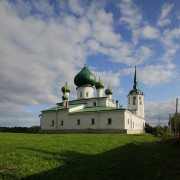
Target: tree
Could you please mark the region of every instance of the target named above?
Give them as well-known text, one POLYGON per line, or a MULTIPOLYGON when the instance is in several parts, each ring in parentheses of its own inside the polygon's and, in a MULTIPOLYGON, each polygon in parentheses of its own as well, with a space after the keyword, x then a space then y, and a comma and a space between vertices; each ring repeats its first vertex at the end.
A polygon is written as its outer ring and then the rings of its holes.
POLYGON ((180 113, 177 113, 175 114, 171 116, 170 115, 169 122, 170 126, 173 132, 180 138, 180 113))

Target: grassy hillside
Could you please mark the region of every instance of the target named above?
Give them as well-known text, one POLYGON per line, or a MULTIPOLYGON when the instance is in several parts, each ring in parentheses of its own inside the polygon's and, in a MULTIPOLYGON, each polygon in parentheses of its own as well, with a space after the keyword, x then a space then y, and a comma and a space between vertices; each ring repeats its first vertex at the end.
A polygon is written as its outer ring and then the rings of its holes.
POLYGON ((149 134, 141 135, 127 135, 89 134, 24 134, 0 133, 0 179, 70 179, 124 179, 152 179, 180 179, 180 149, 172 145, 163 143, 157 138, 149 134))

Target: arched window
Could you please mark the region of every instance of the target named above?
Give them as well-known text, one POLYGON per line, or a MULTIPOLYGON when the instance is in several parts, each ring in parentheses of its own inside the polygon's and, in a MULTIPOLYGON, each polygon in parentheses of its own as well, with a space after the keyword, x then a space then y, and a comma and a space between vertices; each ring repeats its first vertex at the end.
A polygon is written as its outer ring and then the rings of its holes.
POLYGON ((134 95, 133 100, 133 105, 136 105, 136 97, 134 95))
POLYGON ((130 106, 130 96, 128 99, 128 103, 130 106))
POLYGON ((80 119, 77 119, 77 124, 75 125, 80 125, 80 119))
POLYGON ((86 97, 90 96, 89 95, 88 91, 87 93, 86 91, 86 97))
POLYGON ((139 104, 142 105, 142 97, 140 95, 139 100, 139 104))
POLYGON ((80 92, 80 97, 82 97, 82 92, 80 92))
POLYGON ((51 126, 54 126, 55 123, 53 119, 51 122, 51 126))

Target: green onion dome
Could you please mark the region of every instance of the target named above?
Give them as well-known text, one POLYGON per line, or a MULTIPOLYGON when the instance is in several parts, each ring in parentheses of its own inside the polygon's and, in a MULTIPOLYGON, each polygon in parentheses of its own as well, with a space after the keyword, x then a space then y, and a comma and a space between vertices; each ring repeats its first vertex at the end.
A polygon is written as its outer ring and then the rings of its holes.
POLYGON ((103 89, 104 88, 104 84, 100 79, 100 77, 98 83, 97 81, 95 85, 96 89, 103 89))
POLYGON ((64 100, 68 100, 69 96, 65 93, 64 95, 63 93, 62 99, 64 100))
POLYGON ((74 77, 74 81, 75 85, 79 87, 80 86, 94 86, 96 82, 96 76, 89 71, 86 67, 85 65, 84 68, 74 77))
POLYGON ((109 85, 108 84, 108 88, 105 90, 105 94, 108 95, 112 95, 113 94, 113 90, 111 89, 109 85))
POLYGON ((63 93, 68 92, 68 94, 71 90, 69 86, 67 85, 67 81, 65 85, 65 86, 62 87, 61 90, 63 93))

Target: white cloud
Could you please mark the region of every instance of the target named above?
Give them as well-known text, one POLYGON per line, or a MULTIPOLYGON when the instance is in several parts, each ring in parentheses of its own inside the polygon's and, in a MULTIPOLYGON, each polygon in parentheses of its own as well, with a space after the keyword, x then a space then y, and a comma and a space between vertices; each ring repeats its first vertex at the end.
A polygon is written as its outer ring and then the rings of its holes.
POLYGON ((164 31, 162 34, 162 36, 160 40, 164 47, 165 51, 164 55, 162 55, 161 59, 168 63, 172 63, 171 62, 173 58, 180 49, 180 28, 178 28, 180 27, 176 28, 169 30, 169 29, 164 31))
POLYGON ((163 65, 157 64, 155 65, 146 66, 139 70, 139 79, 145 84, 149 86, 151 86, 167 82, 169 81, 177 75, 177 71, 176 70, 172 65, 170 66, 163 65))
POLYGON ((139 39, 145 39, 156 40, 154 39, 158 40, 160 38, 159 31, 158 29, 149 25, 144 25, 146 26, 133 30, 132 34, 133 32, 133 37, 132 37, 134 44, 137 44, 139 39))
MULTIPOLYGON (((16 113, 22 112, 23 105, 34 105, 51 103, 55 103, 61 100, 61 87, 67 81, 72 90, 70 97, 76 99, 76 90, 73 81, 75 74, 79 72, 90 54, 101 54, 106 55, 111 62, 124 64, 129 66, 142 65, 154 55, 153 45, 149 46, 139 44, 138 47, 130 41, 126 41, 124 37, 115 28, 115 21, 113 12, 106 12, 103 6, 104 2, 98 2, 94 1, 88 4, 89 6, 80 0, 74 1, 59 1, 56 6, 48 1, 29 1, 27 2, 18 0, 14 2, 13 1, 0 1, 0 65, 0 103, 6 103, 11 108, 11 102, 21 109, 15 108, 16 113), (71 11, 69 14, 66 10, 71 11)), ((124 0, 120 2, 121 14, 119 28, 123 22, 132 30, 132 35, 137 31, 136 41, 146 39, 156 40, 159 35, 159 31, 155 28, 147 23, 141 28, 143 21, 140 11, 132 0, 124 0)), ((148 72, 142 71, 142 81, 146 83, 149 79, 149 84, 154 85, 159 84, 174 77, 175 64, 169 62, 162 65, 155 66, 155 74, 150 78, 148 73, 152 73, 154 69, 150 66, 145 67, 148 72), (164 75, 158 80, 160 75, 164 75)), ((167 51, 164 56, 168 58, 177 53, 179 46, 177 42, 179 35, 179 28, 165 31, 162 35, 161 42, 167 51)), ((101 71, 95 70, 97 77, 106 77, 106 84, 109 84, 115 88, 120 85, 121 81, 122 73, 110 71, 101 71)), ((26 113, 21 116, 30 116, 26 113)), ((9 117, 10 121, 14 117, 9 117)))
POLYGON ((142 46, 135 52, 135 56, 137 60, 137 61, 136 65, 141 64, 148 59, 153 55, 153 51, 148 47, 144 46, 142 46))
POLYGON ((98 81, 99 76, 101 79, 105 84, 105 88, 109 87, 107 86, 109 85, 113 87, 116 87, 120 85, 120 73, 118 72, 115 73, 111 71, 100 71, 92 70, 92 71, 96 76, 98 81))
MULTIPOLYGON (((169 118, 169 114, 174 114, 175 112, 175 108, 176 100, 174 99, 171 99, 167 100, 159 102, 146 102, 145 105, 145 114, 146 122, 147 122, 153 125, 157 125, 159 123, 158 121, 164 125, 166 124, 167 125, 169 118)), ((180 107, 178 110, 179 113, 180 109, 180 107)))
POLYGON ((138 8, 133 2, 133 0, 124 0, 120 1, 120 6, 119 4, 121 14, 122 14, 119 20, 120 20, 120 23, 124 23, 126 24, 128 28, 133 29, 139 27, 139 24, 140 26, 142 20, 142 16, 139 9, 138 8))
POLYGON ((69 6, 71 10, 74 14, 81 15, 84 13, 85 9, 82 7, 80 2, 78 1, 80 0, 70 0, 68 1, 69 5, 69 6))
POLYGON ((165 26, 171 23, 171 21, 169 17, 168 17, 174 5, 175 4, 170 4, 166 3, 162 6, 161 10, 161 14, 158 19, 157 22, 157 26, 165 26))
POLYGON ((87 17, 91 24, 92 30, 92 32, 91 37, 95 38, 98 42, 102 43, 103 46, 116 46, 120 44, 121 37, 120 34, 116 34, 114 33, 113 24, 113 17, 112 13, 106 13, 104 9, 97 9, 97 7, 92 6, 87 12, 87 17))
POLYGON ((22 108, 22 106, 15 104, 17 103, 6 102, 2 102, 4 103, 0 103, 0 126, 29 126, 29 124, 39 125, 38 118, 38 114, 30 111, 28 111, 22 108))

